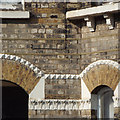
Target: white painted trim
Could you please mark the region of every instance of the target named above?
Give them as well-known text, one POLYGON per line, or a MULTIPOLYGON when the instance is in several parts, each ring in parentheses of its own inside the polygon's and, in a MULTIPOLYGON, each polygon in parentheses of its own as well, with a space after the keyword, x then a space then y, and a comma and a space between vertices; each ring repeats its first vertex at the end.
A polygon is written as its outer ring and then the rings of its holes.
POLYGON ((25 9, 25 0, 22 0, 22 5, 24 11, 25 9))
POLYGON ((113 97, 114 103, 114 107, 120 107, 120 98, 116 97, 113 97))
MULTIPOLYGON (((70 100, 66 99, 42 99, 44 100, 37 99, 39 100, 34 99, 30 99, 29 102, 29 109, 34 110, 90 110, 91 108, 91 100, 89 99, 84 100, 80 99, 81 100, 68 99, 70 100)), ((116 98, 112 100, 114 100, 114 107, 118 107, 118 104, 117 104, 120 99, 116 98)))
POLYGON ((114 92, 114 97, 113 98, 115 102, 114 106, 116 107, 120 107, 120 82, 119 82, 114 92))
POLYGON ((81 98, 82 100, 87 99, 91 99, 91 94, 88 89, 86 85, 82 79, 81 80, 81 98))
POLYGON ((85 17, 84 19, 86 22, 87 27, 89 28, 91 32, 95 31, 95 21, 94 17, 90 17, 92 16, 88 17, 85 17))
POLYGON ((73 74, 45 74, 45 79, 79 79, 81 77, 79 75, 73 74))
POLYGON ((111 11, 111 13, 115 12, 119 12, 117 11, 120 10, 120 6, 119 8, 120 4, 120 3, 110 3, 112 4, 107 4, 100 6, 88 8, 79 10, 68 11, 66 14, 66 18, 69 19, 81 19, 87 16, 94 16, 103 15, 105 13, 110 13, 111 11))
MULTIPOLYGON (((2 4, 4 3, 0 4, 0 9, 3 10, 1 9, 11 10, 9 9, 14 10, 18 7, 11 5, 13 4, 2 4)), ((1 11, 0 10, 0 12, 1 12, 1 11)))
POLYGON ((106 24, 108 25, 109 29, 113 29, 114 27, 114 16, 111 14, 106 14, 102 16, 106 19, 106 24))
POLYGON ((91 104, 90 100, 77 100, 69 99, 71 100, 63 99, 52 99, 40 100, 36 100, 30 99, 29 102, 29 109, 36 110, 77 110, 90 109, 91 105, 91 104))
POLYGON ((41 77, 39 81, 35 87, 29 95, 29 98, 32 99, 38 100, 39 99, 44 99, 45 97, 45 80, 44 76, 42 77, 41 77))
POLYGON ((30 14, 29 11, 0 11, 1 12, 0 17, 1 18, 3 18, 8 19, 6 18, 15 19, 26 19, 30 18, 30 14))

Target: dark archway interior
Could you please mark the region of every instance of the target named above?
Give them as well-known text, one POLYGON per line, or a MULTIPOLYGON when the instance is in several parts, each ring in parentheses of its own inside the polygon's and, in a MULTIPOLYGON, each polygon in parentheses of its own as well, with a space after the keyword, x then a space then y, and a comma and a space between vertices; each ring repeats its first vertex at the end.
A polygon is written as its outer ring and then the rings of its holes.
POLYGON ((91 92, 91 109, 92 107, 91 115, 96 118, 105 118, 103 119, 109 118, 113 118, 114 114, 113 101, 112 97, 114 93, 114 92, 109 86, 103 85, 101 85, 97 87, 91 92))
POLYGON ((101 86, 97 86, 91 93, 92 94, 96 94, 103 88, 110 88, 112 90, 111 88, 105 85, 99 85, 101 86))
POLYGON ((10 118, 15 119, 13 118, 17 119, 19 118, 27 120, 28 118, 28 94, 19 86, 14 83, 8 81, 2 80, 0 85, 0 90, 2 90, 2 119, 10 118))

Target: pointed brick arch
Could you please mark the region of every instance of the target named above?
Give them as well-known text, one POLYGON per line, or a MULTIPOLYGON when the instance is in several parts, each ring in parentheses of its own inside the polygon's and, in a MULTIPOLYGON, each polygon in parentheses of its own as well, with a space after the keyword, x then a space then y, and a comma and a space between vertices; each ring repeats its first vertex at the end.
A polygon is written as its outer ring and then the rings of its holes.
POLYGON ((92 92, 96 87, 101 85, 105 85, 109 86, 112 90, 116 90, 115 89, 117 85, 120 80, 120 65, 118 63, 111 60, 100 60, 91 64, 87 67, 86 68, 80 75, 81 77, 84 81, 90 92, 92 92))
POLYGON ((0 78, 2 80, 7 80, 17 84, 23 88, 28 94, 31 92, 42 76, 42 72, 36 67, 32 64, 24 59, 21 58, 16 56, 3 54, 0 54, 0 58, 1 64, 0 66, 1 70, 1 74, 2 74, 0 78))

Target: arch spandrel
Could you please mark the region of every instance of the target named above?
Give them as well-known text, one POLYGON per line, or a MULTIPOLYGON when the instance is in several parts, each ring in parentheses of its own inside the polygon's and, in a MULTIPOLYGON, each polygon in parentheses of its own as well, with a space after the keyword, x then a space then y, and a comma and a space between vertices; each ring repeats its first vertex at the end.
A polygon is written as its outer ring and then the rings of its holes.
POLYGON ((110 60, 102 60, 91 64, 85 69, 83 73, 80 74, 82 74, 82 78, 89 90, 91 93, 97 86, 104 85, 109 86, 112 90, 116 90, 115 89, 120 80, 120 69, 119 71, 120 65, 118 63, 110 60))
POLYGON ((0 67, 2 71, 1 72, 2 76, 0 78, 2 80, 7 80, 17 84, 23 88, 28 94, 31 92, 38 82, 42 76, 42 74, 40 70, 32 64, 29 64, 31 63, 19 57, 10 55, 7 55, 6 59, 4 54, 1 55, 5 57, 1 57, 0 62, 1 60, 1 64, 0 67))

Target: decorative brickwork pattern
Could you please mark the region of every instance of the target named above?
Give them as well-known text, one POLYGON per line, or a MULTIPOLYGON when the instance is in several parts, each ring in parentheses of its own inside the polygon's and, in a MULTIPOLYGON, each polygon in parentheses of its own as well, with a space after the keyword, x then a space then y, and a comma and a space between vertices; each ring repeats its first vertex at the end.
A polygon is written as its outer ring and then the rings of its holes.
POLYGON ((110 87, 111 89, 115 90, 115 89, 118 84, 120 80, 120 65, 116 62, 109 60, 101 60, 97 61, 91 64, 82 72, 80 76, 81 76, 81 77, 84 81, 88 88, 91 93, 93 89, 94 91, 94 87, 95 88, 100 85, 106 85, 110 87))
POLYGON ((8 80, 17 84, 20 86, 29 94, 33 89, 43 75, 43 73, 39 70, 41 69, 39 69, 29 62, 24 59, 21 58, 16 56, 3 54, 0 54, 0 58, 2 61, 2 78, 0 79, 4 80, 8 80))

